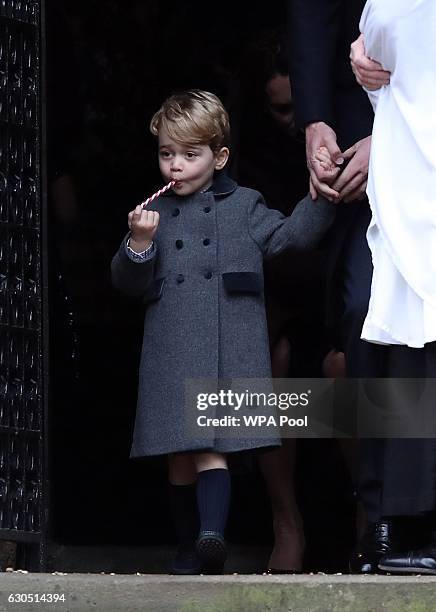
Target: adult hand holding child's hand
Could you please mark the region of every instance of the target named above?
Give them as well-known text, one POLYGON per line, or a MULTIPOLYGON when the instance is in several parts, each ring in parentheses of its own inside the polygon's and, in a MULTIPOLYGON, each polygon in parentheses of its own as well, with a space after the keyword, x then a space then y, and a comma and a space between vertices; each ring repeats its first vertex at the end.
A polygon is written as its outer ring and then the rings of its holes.
POLYGON ((142 208, 142 205, 138 205, 134 210, 129 213, 128 218, 128 225, 131 232, 130 246, 134 251, 141 252, 147 249, 151 244, 158 227, 159 221, 159 213, 156 211, 150 211, 142 208))
MULTIPOLYGON (((366 191, 371 141, 371 135, 357 142, 343 153, 343 158, 347 164, 331 186, 338 194, 336 202, 344 201, 346 203, 363 198, 366 191)), ((332 171, 335 165, 326 147, 321 146, 315 154, 315 158, 318 164, 326 171, 332 171)))
POLYGON ((371 136, 368 136, 355 144, 343 153, 343 157, 348 163, 341 174, 331 187, 339 193, 339 201, 343 201, 346 203, 361 199, 365 196, 367 184, 369 162, 371 143, 371 136))
POLYGON ((324 122, 314 122, 306 127, 306 151, 307 163, 310 174, 310 192, 313 200, 316 200, 318 193, 330 200, 334 200, 338 198, 339 194, 331 186, 340 172, 340 166, 343 162, 343 156, 337 144, 337 138, 335 132, 329 125, 324 122), (326 150, 332 162, 331 165, 321 164, 317 156, 318 152, 322 148, 326 150))

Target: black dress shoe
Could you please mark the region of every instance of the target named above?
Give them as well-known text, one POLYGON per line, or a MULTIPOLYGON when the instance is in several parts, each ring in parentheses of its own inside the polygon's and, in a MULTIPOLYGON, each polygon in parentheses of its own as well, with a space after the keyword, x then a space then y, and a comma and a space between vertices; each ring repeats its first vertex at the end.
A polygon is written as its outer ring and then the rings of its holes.
POLYGON ((350 559, 350 572, 354 574, 370 574, 379 573, 379 562, 382 557, 390 553, 392 549, 392 521, 384 520, 373 524, 368 527, 359 544, 350 559))
POLYGON ((387 554, 380 559, 379 565, 379 569, 391 573, 405 573, 436 574, 436 547, 430 546, 418 550, 395 554, 387 554))

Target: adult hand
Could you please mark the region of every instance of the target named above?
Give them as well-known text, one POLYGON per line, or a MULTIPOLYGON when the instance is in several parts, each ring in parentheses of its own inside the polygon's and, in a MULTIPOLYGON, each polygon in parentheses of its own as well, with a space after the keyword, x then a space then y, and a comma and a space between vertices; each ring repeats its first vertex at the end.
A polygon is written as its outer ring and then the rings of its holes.
POLYGON ((306 126, 306 152, 307 164, 310 174, 310 192, 313 200, 316 200, 318 193, 324 196, 331 201, 339 197, 339 193, 330 186, 336 179, 340 171, 340 165, 344 162, 342 153, 337 144, 337 138, 334 130, 324 122, 316 122, 306 126), (332 162, 331 167, 328 167, 317 159, 317 153, 322 146, 326 148, 332 162))
POLYGON ((370 59, 366 55, 363 35, 361 34, 357 40, 352 43, 350 53, 351 67, 358 83, 362 86, 371 91, 376 90, 385 85, 388 85, 390 81, 390 72, 383 69, 380 63, 370 59))
POLYGON ((358 142, 343 153, 344 160, 350 160, 342 173, 332 185, 332 189, 336 190, 339 194, 339 199, 345 202, 349 202, 363 198, 366 191, 371 143, 371 135, 358 142))

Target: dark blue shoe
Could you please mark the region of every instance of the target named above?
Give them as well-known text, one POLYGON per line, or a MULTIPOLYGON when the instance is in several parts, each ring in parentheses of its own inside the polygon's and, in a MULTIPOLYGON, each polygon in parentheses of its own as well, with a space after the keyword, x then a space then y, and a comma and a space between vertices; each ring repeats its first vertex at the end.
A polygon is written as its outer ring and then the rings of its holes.
POLYGON ((197 553, 202 563, 202 572, 207 574, 222 573, 227 554, 226 544, 221 533, 214 531, 201 531, 197 540, 196 547, 197 553))
POLYGON ((179 549, 172 564, 171 573, 174 575, 197 575, 201 573, 202 567, 201 561, 194 547, 189 549, 179 549))

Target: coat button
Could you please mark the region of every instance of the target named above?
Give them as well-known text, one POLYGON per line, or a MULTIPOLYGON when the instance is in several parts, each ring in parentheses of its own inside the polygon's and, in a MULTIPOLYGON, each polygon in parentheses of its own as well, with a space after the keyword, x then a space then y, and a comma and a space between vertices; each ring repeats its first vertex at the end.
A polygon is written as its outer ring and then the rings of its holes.
POLYGON ((183 241, 181 240, 176 240, 176 248, 180 250, 181 249, 183 248, 183 241))
POLYGON ((209 280, 210 279, 212 278, 212 272, 209 271, 204 274, 204 278, 209 280))
POLYGON ((184 276, 181 274, 180 273, 177 277, 177 283, 181 284, 182 283, 184 282, 184 276))
POLYGON ((208 246, 210 243, 210 239, 207 238, 203 240, 203 244, 204 246, 208 246))
POLYGON ((174 217, 176 217, 180 214, 180 210, 179 208, 175 208, 172 213, 173 218, 174 217))
POLYGON ((204 209, 205 214, 206 213, 209 213, 211 211, 211 207, 210 206, 206 206, 204 209))

